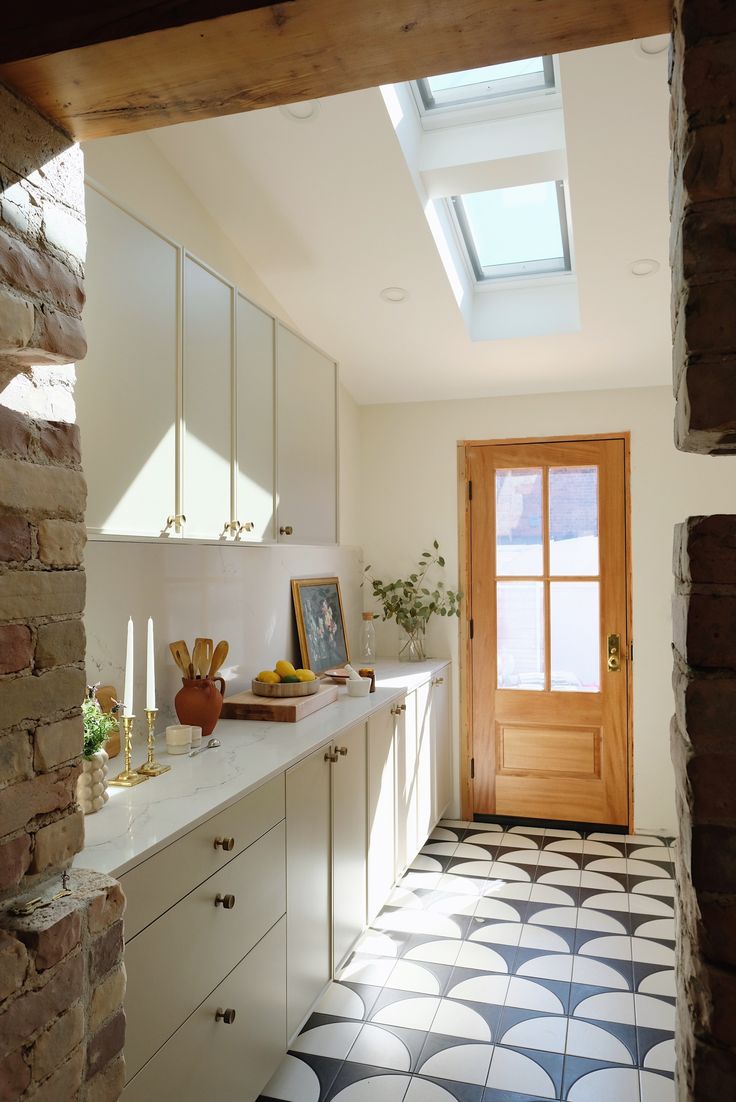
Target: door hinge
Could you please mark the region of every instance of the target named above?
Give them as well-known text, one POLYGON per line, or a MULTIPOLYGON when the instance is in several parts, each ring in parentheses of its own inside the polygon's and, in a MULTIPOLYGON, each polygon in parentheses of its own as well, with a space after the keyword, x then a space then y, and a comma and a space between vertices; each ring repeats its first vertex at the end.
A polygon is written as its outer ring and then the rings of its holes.
POLYGON ((634 644, 632 640, 629 645, 629 660, 631 664, 633 664, 634 658, 634 644))
POLYGON ((472 640, 474 636, 474 621, 472 617, 469 621, 469 638, 472 640))
POLYGON ((473 756, 470 760, 470 776, 471 780, 475 778, 475 761, 473 756))
POLYGON ((472 480, 468 480, 468 500, 472 500, 473 493, 472 492, 472 480))

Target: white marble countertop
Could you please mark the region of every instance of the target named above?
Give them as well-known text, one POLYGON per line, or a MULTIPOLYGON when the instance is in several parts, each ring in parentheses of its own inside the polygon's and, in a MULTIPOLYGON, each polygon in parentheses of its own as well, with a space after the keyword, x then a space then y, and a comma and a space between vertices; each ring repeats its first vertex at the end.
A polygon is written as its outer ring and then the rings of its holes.
MULTIPOLYGON (((75 857, 74 866, 119 876, 231 804, 386 705, 425 682, 448 663, 449 659, 435 659, 410 664, 380 660, 376 662, 377 691, 365 698, 350 698, 342 687, 336 702, 297 723, 225 720, 219 722, 215 732, 223 744, 196 757, 167 755, 163 738, 159 734, 156 751, 159 760, 172 766, 171 771, 132 788, 109 788, 109 801, 100 811, 85 818, 85 848, 75 857)), ((144 739, 140 735, 134 742, 134 765, 145 759, 144 739)), ((123 768, 122 754, 111 763, 111 775, 123 768)))

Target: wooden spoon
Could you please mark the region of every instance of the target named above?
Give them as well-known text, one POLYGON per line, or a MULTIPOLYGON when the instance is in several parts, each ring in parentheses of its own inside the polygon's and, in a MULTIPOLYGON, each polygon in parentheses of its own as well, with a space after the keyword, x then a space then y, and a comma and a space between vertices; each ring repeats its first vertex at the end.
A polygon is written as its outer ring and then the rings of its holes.
POLYGON ((191 659, 187 645, 183 640, 180 640, 169 644, 170 650, 177 665, 185 677, 189 677, 189 667, 191 663, 191 659))
POLYGON ((213 640, 209 638, 197 638, 195 641, 195 649, 199 644, 199 672, 201 677, 207 677, 213 655, 213 640))
POLYGON ((203 663, 203 649, 201 639, 196 639, 192 653, 192 662, 194 669, 194 675, 198 678, 200 677, 203 663))
POLYGON ((213 653, 209 667, 208 677, 214 678, 225 661, 229 651, 229 643, 223 640, 218 643, 213 653))

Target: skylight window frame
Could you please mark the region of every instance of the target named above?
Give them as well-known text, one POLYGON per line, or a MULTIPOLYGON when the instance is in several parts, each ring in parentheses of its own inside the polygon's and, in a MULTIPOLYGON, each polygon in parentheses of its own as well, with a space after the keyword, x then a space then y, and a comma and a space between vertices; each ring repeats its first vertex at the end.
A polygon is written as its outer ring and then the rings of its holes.
POLYGON ((557 69, 554 55, 547 55, 542 58, 543 64, 543 81, 530 84, 530 74, 524 74, 514 77, 507 77, 485 83, 489 85, 498 85, 491 90, 473 92, 482 82, 461 86, 438 94, 432 92, 429 83, 430 77, 419 78, 411 82, 420 115, 433 118, 446 113, 472 109, 479 106, 495 104, 543 95, 558 91, 557 69), (467 89, 467 95, 462 94, 462 89, 467 89))
POLYGON ((525 279, 530 280, 554 277, 569 277, 573 272, 569 215, 566 182, 562 180, 555 180, 558 211, 563 252, 563 257, 494 265, 486 270, 480 262, 476 245, 464 207, 462 195, 448 197, 446 201, 461 249, 477 288, 486 289, 507 281, 515 283, 525 279))

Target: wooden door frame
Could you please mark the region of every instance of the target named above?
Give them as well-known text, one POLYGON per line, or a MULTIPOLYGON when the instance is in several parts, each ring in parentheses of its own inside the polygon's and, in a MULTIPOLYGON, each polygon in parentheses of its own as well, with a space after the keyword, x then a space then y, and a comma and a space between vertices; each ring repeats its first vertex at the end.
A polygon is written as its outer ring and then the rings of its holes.
POLYGON ((463 611, 459 623, 459 667, 458 671, 460 732, 460 795, 462 820, 473 821, 473 793, 470 765, 472 754, 472 658, 469 626, 471 610, 470 505, 467 488, 466 454, 468 448, 475 446, 551 444, 612 440, 622 441, 624 445, 626 625, 629 652, 627 656, 627 756, 628 828, 630 833, 634 832, 633 745, 633 672, 631 658, 633 642, 632 568, 631 533, 631 431, 594 434, 570 434, 545 437, 531 437, 499 439, 466 439, 457 442, 458 502, 458 541, 459 587, 464 596, 463 611))

